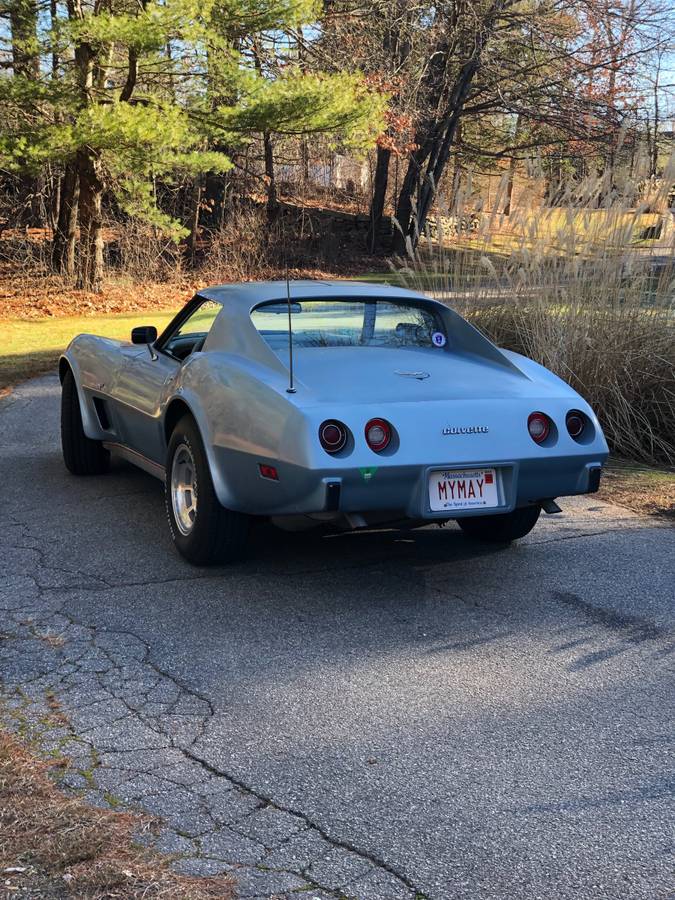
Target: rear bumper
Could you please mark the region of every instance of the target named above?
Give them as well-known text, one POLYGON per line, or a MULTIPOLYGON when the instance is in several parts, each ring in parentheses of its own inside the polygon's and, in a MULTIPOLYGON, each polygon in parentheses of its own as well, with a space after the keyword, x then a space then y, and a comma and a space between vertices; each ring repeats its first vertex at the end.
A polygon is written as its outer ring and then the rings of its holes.
POLYGON ((261 477, 257 461, 247 454, 227 454, 227 459, 219 456, 214 474, 214 484, 221 503, 231 509, 256 515, 271 515, 275 516, 326 513, 357 513, 395 511, 411 518, 433 520, 507 512, 543 499, 590 493, 598 490, 600 470, 608 454, 598 452, 541 459, 507 460, 477 460, 452 466, 453 470, 491 467, 497 469, 499 506, 488 508, 432 511, 429 504, 428 487, 430 472, 449 467, 446 460, 433 465, 392 465, 385 459, 383 465, 361 468, 351 467, 313 470, 270 459, 264 461, 278 469, 278 481, 261 477))
POLYGON ((428 466, 411 471, 402 471, 388 468, 378 469, 366 483, 361 475, 357 480, 351 476, 341 480, 339 510, 346 512, 364 512, 370 510, 404 510, 409 518, 440 519, 508 512, 517 507, 525 506, 543 499, 594 492, 598 488, 600 469, 603 461, 595 457, 589 460, 562 460, 553 465, 549 459, 544 465, 527 461, 492 461, 463 466, 452 466, 453 470, 493 467, 497 470, 499 506, 486 509, 452 509, 435 511, 430 508, 428 487, 430 474, 443 466, 428 466))

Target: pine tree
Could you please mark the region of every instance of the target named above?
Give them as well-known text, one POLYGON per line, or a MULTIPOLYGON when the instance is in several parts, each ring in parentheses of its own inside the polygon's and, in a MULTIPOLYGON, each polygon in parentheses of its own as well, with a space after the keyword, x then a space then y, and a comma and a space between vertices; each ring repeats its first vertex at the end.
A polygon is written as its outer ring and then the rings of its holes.
MULTIPOLYGON (((51 26, 34 41, 22 35, 20 46, 29 48, 38 64, 14 64, 11 76, 0 80, 0 111, 5 127, 0 138, 0 165, 19 173, 40 173, 48 163, 62 166, 60 205, 52 253, 55 269, 76 274, 78 287, 99 290, 103 275, 102 208, 107 195, 127 214, 140 217, 180 239, 186 230, 157 207, 152 189, 153 179, 197 178, 207 172, 225 172, 232 164, 223 147, 235 148, 255 133, 305 134, 331 131, 358 145, 373 140, 380 127, 385 99, 366 90, 359 74, 306 75, 292 64, 265 70, 255 66, 251 47, 312 20, 318 14, 313 0, 80 0, 67 0, 65 8, 54 6, 51 26), (75 254, 76 222, 79 226, 79 243, 75 254)), ((3 0, 5 13, 25 24, 30 18, 30 0, 3 0)))

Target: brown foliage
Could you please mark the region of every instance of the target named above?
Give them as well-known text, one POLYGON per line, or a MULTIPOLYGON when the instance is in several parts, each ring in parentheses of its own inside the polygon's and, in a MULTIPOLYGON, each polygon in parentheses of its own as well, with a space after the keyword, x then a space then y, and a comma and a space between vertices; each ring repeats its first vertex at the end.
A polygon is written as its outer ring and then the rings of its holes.
MULTIPOLYGON (((169 866, 170 859, 134 844, 132 833, 150 827, 150 820, 137 814, 99 809, 87 805, 83 800, 64 795, 49 777, 50 764, 35 758, 24 745, 8 734, 0 731, 0 870, 9 896, 19 889, 23 896, 97 898, 170 898, 174 900, 205 900, 216 897, 226 900, 234 896, 231 880, 225 877, 209 878, 192 878, 174 873, 169 866)), ((67 766, 67 760, 56 760, 50 766, 67 766)))

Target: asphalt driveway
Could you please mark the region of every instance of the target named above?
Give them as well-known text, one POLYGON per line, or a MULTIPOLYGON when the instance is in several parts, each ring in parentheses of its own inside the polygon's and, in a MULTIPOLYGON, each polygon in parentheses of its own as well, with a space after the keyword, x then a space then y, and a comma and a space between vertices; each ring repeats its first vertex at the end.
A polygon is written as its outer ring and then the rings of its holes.
POLYGON ((292 535, 261 527, 249 562, 226 569, 198 571, 181 561, 169 542, 160 483, 120 463, 104 478, 75 479, 63 469, 58 442, 58 380, 49 377, 30 382, 0 404, 1 526, 0 533, 0 679, 15 711, 40 702, 52 689, 72 724, 44 729, 43 741, 71 753, 81 771, 68 777, 95 801, 138 805, 165 817, 157 845, 182 855, 177 866, 190 872, 234 871, 242 897, 471 898, 664 898, 673 889, 674 787, 672 744, 674 713, 675 529, 587 498, 562 502, 564 516, 545 517, 529 538, 509 549, 487 549, 469 543, 455 527, 328 537, 292 535))

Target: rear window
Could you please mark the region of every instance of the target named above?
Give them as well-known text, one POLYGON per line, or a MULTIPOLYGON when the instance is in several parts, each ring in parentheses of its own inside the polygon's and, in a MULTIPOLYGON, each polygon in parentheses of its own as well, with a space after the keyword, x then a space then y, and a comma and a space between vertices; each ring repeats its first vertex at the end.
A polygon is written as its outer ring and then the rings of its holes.
MULTIPOLYGON (((408 302, 373 299, 290 300, 294 347, 342 347, 351 346, 415 348, 443 348, 446 343, 446 334, 441 320, 435 311, 408 302)), ((288 345, 288 303, 284 300, 264 303, 254 309, 251 314, 253 323, 266 342, 276 351, 284 351, 288 345)))

